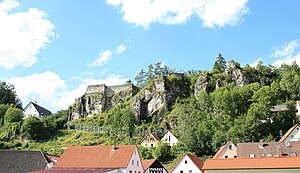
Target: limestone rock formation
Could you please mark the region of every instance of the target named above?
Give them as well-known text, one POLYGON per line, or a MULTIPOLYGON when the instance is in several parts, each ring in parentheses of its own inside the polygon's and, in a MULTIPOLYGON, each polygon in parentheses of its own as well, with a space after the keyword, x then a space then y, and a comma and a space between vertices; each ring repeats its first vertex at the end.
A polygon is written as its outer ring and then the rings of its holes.
POLYGON ((195 84, 195 88, 194 95, 197 96, 199 92, 203 91, 204 89, 206 92, 207 88, 207 85, 208 79, 207 75, 203 75, 201 76, 197 79, 197 80, 195 84))
POLYGON ((79 98, 76 99, 74 104, 72 106, 72 111, 70 120, 71 119, 76 119, 93 115, 94 114, 99 114, 106 110, 111 108, 117 104, 127 99, 128 99, 137 93, 137 88, 131 84, 122 85, 114 86, 107 86, 103 84, 101 85, 94 85, 88 86, 88 87, 85 94, 79 98))
POLYGON ((244 85, 249 83, 249 79, 242 73, 242 69, 236 65, 237 64, 233 61, 229 61, 228 64, 226 71, 226 75, 230 76, 232 77, 232 81, 234 81, 235 82, 237 86, 241 87, 244 86, 244 85))
POLYGON ((183 78, 183 74, 177 73, 176 74, 172 74, 175 79, 172 81, 169 80, 165 77, 161 77, 154 79, 152 85, 141 91, 140 92, 140 93, 135 96, 132 105, 133 110, 137 119, 139 120, 151 115, 156 114, 159 118, 163 118, 161 116, 164 112, 168 111, 168 106, 172 105, 174 102, 176 98, 176 94, 180 92, 181 92, 181 90, 180 86, 176 85, 175 81, 182 80, 183 78))

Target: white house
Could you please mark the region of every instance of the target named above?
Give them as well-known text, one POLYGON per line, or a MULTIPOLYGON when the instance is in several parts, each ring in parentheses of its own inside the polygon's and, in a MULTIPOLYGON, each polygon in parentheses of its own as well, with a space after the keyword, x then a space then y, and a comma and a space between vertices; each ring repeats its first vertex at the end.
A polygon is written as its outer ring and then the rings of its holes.
POLYGON ((168 129, 167 132, 163 137, 161 140, 163 142, 168 143, 168 145, 172 147, 173 146, 177 144, 178 142, 178 140, 168 129))
POLYGON ((171 172, 172 173, 203 173, 202 169, 203 165, 203 162, 197 157, 190 154, 185 154, 179 161, 176 166, 175 166, 171 172))
POLYGON ((83 172, 87 170, 99 171, 113 173, 143 173, 144 171, 143 165, 141 160, 136 145, 119 145, 117 146, 72 146, 68 147, 66 151, 62 154, 57 163, 55 164, 53 169, 62 170, 62 169, 67 170, 72 170, 76 169, 83 172))
POLYGON ((283 137, 278 141, 280 142, 295 141, 300 141, 300 125, 298 124, 295 125, 287 131, 283 137))
POLYGON ((47 116, 52 114, 51 111, 48 110, 36 104, 36 103, 31 102, 24 108, 23 113, 23 115, 24 119, 29 117, 34 116, 40 119, 43 117, 41 116, 47 116))

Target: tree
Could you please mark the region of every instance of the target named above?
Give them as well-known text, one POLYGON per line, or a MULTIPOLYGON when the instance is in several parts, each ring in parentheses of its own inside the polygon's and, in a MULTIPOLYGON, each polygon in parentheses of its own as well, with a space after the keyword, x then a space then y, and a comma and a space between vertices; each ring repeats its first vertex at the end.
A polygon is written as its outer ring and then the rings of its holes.
POLYGON ((121 110, 122 115, 123 127, 127 135, 131 138, 133 137, 134 132, 135 128, 136 120, 134 116, 134 114, 132 110, 133 109, 127 108, 125 108, 121 110))
POLYGON ((145 73, 143 69, 142 68, 136 77, 135 78, 136 83, 137 81, 137 86, 142 88, 143 87, 145 86, 146 81, 146 77, 145 73))
POLYGON ((215 61, 212 72, 215 73, 220 73, 225 71, 226 67, 226 62, 221 53, 219 53, 219 54, 216 61, 215 61))
POLYGON ((23 115, 23 113, 21 109, 13 107, 9 107, 11 108, 8 108, 5 114, 4 119, 5 124, 16 122, 22 121, 23 115))
POLYGON ((42 122, 37 118, 33 116, 32 117, 26 118, 23 123, 21 129, 22 134, 28 139, 37 140, 44 138, 44 133, 41 133, 45 130, 42 122))
POLYGON ((170 156, 170 145, 169 147, 167 143, 159 142, 157 146, 152 152, 153 157, 157 159, 162 162, 164 162, 168 160, 169 160, 170 156))
POLYGON ((0 126, 4 125, 4 118, 5 114, 9 107, 9 105, 1 104, 0 105, 0 126))
POLYGON ((0 104, 9 104, 9 105, 11 104, 16 105, 17 108, 22 108, 22 104, 19 98, 17 97, 14 86, 10 84, 5 83, 4 81, 0 81, 0 104))

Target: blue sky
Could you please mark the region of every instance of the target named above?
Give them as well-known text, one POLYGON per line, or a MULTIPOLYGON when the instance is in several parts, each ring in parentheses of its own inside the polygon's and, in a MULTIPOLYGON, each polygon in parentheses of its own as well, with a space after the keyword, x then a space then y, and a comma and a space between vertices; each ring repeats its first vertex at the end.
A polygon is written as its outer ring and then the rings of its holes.
POLYGON ((67 108, 78 97, 83 95, 88 84, 102 84, 113 85, 122 84, 129 79, 133 81, 140 68, 146 69, 148 65, 160 61, 170 67, 175 68, 179 71, 196 70, 211 70, 218 53, 222 53, 223 57, 228 61, 233 59, 243 65, 248 64, 255 65, 259 59, 265 64, 278 65, 295 61, 300 65, 300 15, 299 11, 300 1, 296 0, 280 0, 274 1, 266 0, 159 0, 18 0, 5 0, 0 2, 0 79, 13 84, 24 106, 31 100, 53 111, 67 108))

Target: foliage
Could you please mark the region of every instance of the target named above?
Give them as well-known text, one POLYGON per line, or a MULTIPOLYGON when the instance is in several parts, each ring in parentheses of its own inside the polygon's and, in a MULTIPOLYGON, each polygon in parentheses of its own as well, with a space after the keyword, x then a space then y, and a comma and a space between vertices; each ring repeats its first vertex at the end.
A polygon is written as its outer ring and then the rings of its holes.
POLYGON ((22 108, 22 104, 19 98, 17 97, 16 92, 14 86, 3 81, 0 81, 0 104, 8 104, 8 105, 12 104, 16 106, 18 108, 22 108))
POLYGON ((167 143, 159 142, 156 148, 153 149, 152 154, 154 158, 160 160, 158 161, 164 162, 170 159, 170 147, 167 143))
POLYGON ((19 122, 22 121, 23 115, 22 110, 18 108, 13 107, 9 107, 11 108, 8 108, 5 114, 4 119, 4 123, 6 124, 15 122, 19 122))

